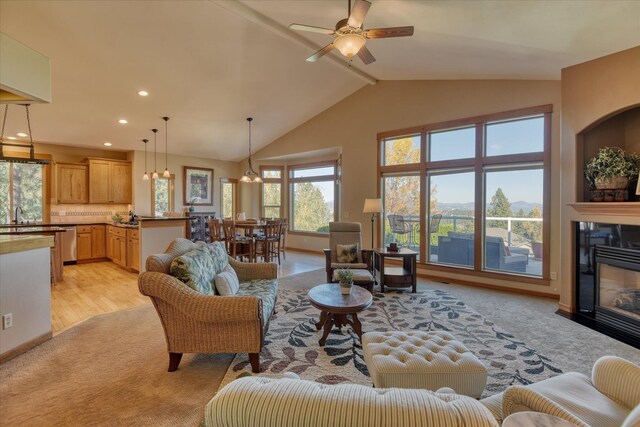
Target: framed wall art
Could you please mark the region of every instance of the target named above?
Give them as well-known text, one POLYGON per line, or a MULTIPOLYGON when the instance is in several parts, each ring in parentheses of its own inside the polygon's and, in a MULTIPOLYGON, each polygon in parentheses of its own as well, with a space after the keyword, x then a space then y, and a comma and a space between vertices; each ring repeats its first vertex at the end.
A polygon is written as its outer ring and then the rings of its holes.
POLYGON ((186 207, 187 205, 200 206, 213 206, 213 185, 214 169, 206 168, 183 166, 183 203, 186 207))

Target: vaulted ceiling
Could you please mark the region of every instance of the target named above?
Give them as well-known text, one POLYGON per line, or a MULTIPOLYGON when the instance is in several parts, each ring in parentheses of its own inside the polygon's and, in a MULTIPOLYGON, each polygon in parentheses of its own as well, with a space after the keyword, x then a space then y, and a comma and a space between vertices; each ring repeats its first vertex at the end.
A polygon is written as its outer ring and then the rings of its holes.
MULTIPOLYGON (((337 52, 329 54, 343 61, 341 66, 326 57, 315 63, 304 62, 307 56, 331 41, 331 37, 312 33, 297 33, 289 38, 286 27, 293 22, 332 28, 338 20, 347 17, 347 1, 320 0, 120 1, 4 1, 0 2, 0 30, 10 36, 51 58, 53 103, 32 107, 33 136, 37 140, 87 147, 100 147, 108 140, 116 150, 142 149, 142 138, 152 139, 151 127, 161 128, 160 141, 164 142, 162 116, 169 116, 169 152, 180 154, 237 161, 247 156, 247 116, 253 116, 253 142, 256 149, 264 146, 369 83, 366 78, 373 80, 471 79, 558 79, 564 67, 640 45, 640 1, 452 1, 374 0, 365 21, 365 28, 414 25, 414 37, 370 40, 366 44, 378 61, 365 67, 357 58, 351 64, 337 52), (136 94, 141 88, 151 93, 147 98, 136 94), (129 120, 125 126, 118 123, 120 117, 129 120)), ((5 133, 11 135, 26 129, 26 121, 14 106, 10 112, 5 133)))

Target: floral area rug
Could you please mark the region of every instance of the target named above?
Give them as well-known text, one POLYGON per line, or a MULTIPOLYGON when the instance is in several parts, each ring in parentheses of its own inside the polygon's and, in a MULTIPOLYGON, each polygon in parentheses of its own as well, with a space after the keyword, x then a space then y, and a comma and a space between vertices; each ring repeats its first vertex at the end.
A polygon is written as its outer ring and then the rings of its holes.
MULTIPOLYGON (((429 290, 416 293, 384 293, 374 292, 374 301, 372 306, 358 315, 362 323, 363 332, 400 330, 447 331, 471 350, 484 364, 488 371, 488 379, 483 398, 503 391, 510 385, 536 382, 561 373, 551 360, 530 347, 521 339, 499 328, 490 320, 472 310, 462 301, 444 291, 429 290)), ((319 311, 310 305, 306 290, 279 290, 277 314, 272 317, 264 348, 260 355, 262 376, 281 377, 286 372, 294 372, 304 379, 330 384, 347 382, 373 386, 364 360, 360 341, 349 325, 341 330, 334 328, 327 339, 325 347, 317 345, 323 331, 316 331, 315 324, 319 317, 319 311)), ((230 366, 222 382, 222 386, 237 378, 252 373, 246 354, 238 354, 230 366)))

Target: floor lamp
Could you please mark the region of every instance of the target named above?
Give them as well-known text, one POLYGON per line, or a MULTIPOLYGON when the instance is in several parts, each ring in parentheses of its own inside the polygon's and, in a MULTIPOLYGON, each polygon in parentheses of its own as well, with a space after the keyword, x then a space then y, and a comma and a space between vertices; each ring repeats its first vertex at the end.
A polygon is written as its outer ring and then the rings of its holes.
POLYGON ((365 199, 364 210, 363 208, 363 213, 371 213, 371 248, 374 249, 374 225, 375 215, 383 212, 383 207, 382 202, 380 198, 374 199, 365 199))

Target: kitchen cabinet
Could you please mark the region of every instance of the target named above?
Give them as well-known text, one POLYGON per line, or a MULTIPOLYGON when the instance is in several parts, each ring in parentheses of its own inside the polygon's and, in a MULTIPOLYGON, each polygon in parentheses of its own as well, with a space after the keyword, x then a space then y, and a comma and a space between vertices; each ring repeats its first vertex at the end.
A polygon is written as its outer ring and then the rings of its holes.
MULTIPOLYGON (((77 240, 77 260, 87 260, 92 258, 91 244, 91 240, 90 226, 88 232, 83 232, 81 233, 78 229, 77 240)), ((78 227, 79 230, 82 227, 78 227)))
POLYGON ((99 258, 106 258, 106 225, 91 225, 91 250, 92 258, 96 259, 99 258))
POLYGON ((108 225, 110 226, 106 226, 106 240, 105 245, 106 255, 108 259, 113 259, 113 228, 115 227, 108 225))
POLYGON ((139 234, 139 230, 129 229, 127 232, 127 267, 140 272, 140 255, 139 234))
POLYGON ((106 256, 106 230, 105 225, 84 225, 80 226, 77 226, 77 257, 78 261, 105 258, 106 256))
POLYGON ((127 266, 127 230, 123 228, 117 227, 113 227, 111 237, 112 235, 112 261, 118 265, 125 267, 127 266))
POLYGON ((89 203, 131 203, 132 199, 132 184, 131 163, 127 161, 121 161, 89 158, 89 203))
POLYGON ((56 163, 56 170, 57 182, 56 195, 57 203, 88 203, 88 166, 85 164, 63 163, 56 163))

